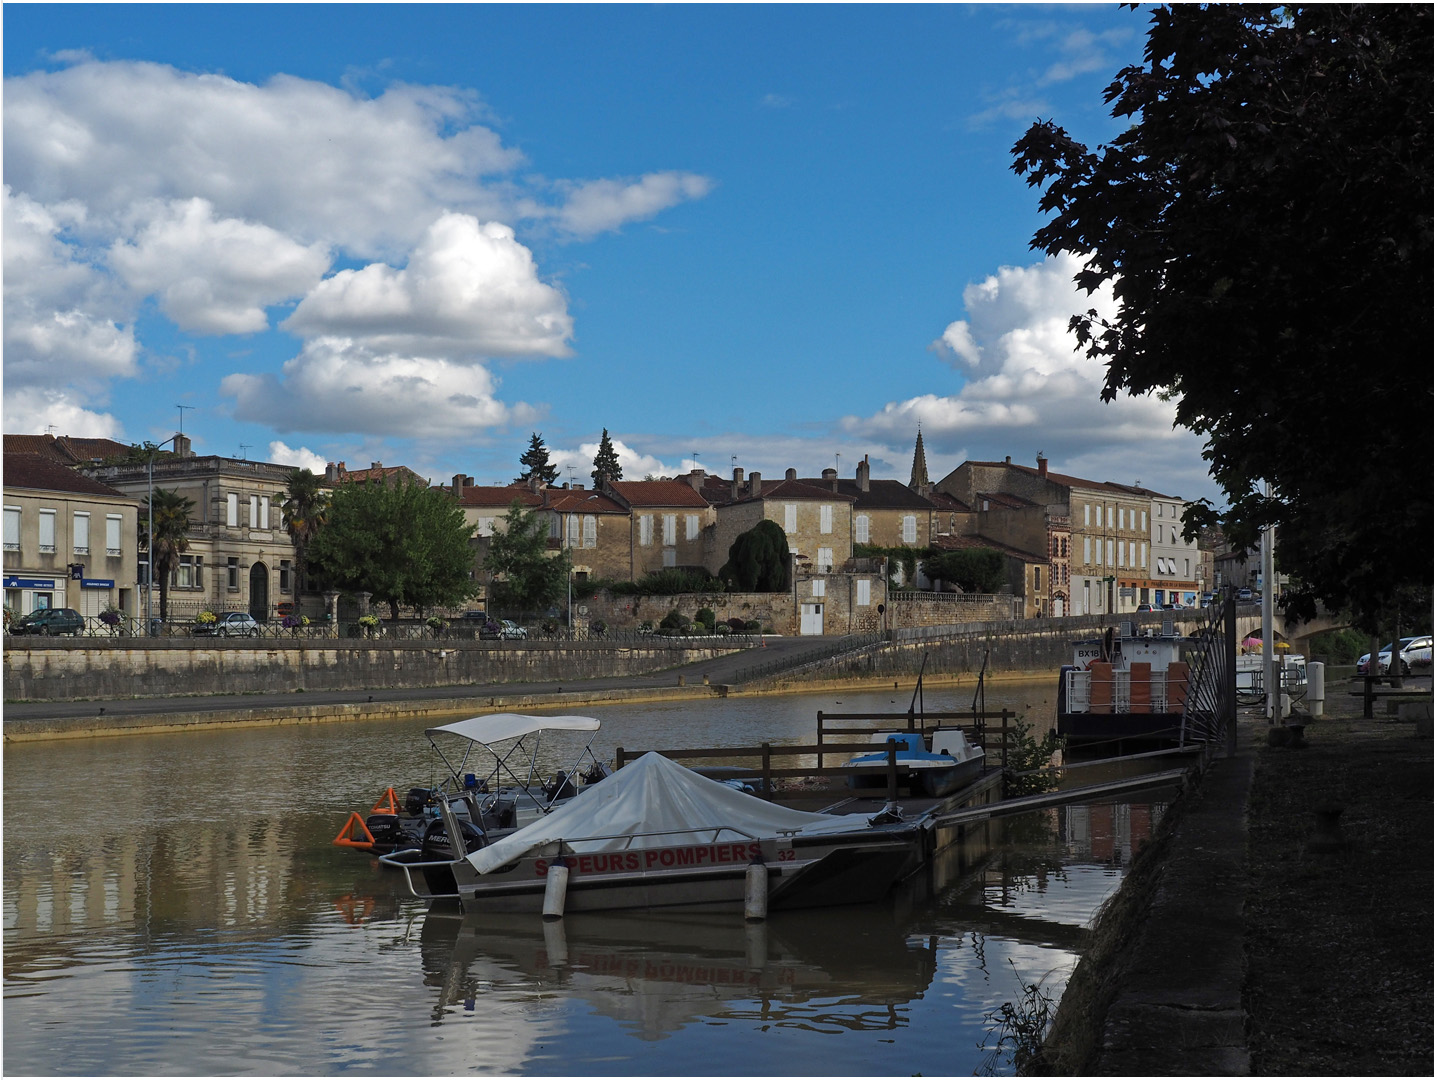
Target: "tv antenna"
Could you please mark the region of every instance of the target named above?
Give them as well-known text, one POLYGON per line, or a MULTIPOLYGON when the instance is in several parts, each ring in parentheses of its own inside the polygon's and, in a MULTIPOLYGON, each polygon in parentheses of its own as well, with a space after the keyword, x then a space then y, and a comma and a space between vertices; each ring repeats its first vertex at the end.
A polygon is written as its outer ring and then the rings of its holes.
POLYGON ((179 434, 183 435, 183 414, 186 409, 193 411, 196 407, 177 404, 176 407, 180 411, 179 434))
POLYGON ((247 460, 247 452, 250 444, 241 444, 239 446, 241 453, 241 460, 247 460))

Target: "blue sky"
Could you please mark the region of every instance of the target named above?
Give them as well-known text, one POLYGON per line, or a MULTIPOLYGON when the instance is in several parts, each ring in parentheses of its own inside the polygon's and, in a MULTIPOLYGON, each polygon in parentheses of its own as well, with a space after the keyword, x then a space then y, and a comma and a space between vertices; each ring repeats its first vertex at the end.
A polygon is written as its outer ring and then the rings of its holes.
POLYGON ((1009 169, 1011 146, 1034 118, 1053 118, 1091 145, 1118 132, 1101 92, 1120 67, 1140 60, 1148 15, 1115 6, 348 6, 5 6, 5 430, 161 440, 182 420, 198 451, 304 464, 407 464, 439 483, 459 471, 485 484, 513 480, 532 431, 540 431, 564 477, 587 483, 601 427, 610 430, 629 479, 690 469, 851 473, 866 453, 876 475, 906 479, 920 424, 935 480, 966 459, 1048 457, 1055 471, 1142 484, 1189 498, 1214 495, 1194 436, 1171 430, 1172 407, 1153 400, 1097 401, 1102 369, 1073 352, 1067 316, 1111 298, 1081 298, 1070 284, 1075 265, 1031 252, 1038 195, 1009 169))

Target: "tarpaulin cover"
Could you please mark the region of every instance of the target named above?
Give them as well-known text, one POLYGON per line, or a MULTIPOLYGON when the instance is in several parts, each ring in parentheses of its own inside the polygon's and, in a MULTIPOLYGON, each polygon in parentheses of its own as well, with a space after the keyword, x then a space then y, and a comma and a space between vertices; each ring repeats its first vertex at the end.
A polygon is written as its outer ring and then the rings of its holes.
POLYGON ((715 838, 713 830, 724 826, 759 839, 797 832, 805 835, 858 832, 869 829, 866 815, 833 815, 812 813, 779 806, 702 776, 658 754, 648 753, 599 783, 589 787, 549 815, 467 856, 478 873, 487 873, 522 856, 533 849, 560 839, 579 852, 680 845, 736 839, 739 834, 727 832, 715 838), (661 836, 636 836, 641 833, 665 833, 661 836))

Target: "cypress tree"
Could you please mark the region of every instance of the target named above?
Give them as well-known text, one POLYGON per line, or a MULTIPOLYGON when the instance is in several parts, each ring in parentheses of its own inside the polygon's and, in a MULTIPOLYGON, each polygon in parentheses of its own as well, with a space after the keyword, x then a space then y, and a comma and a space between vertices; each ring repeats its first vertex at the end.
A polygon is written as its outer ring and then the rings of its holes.
POLYGON ((612 481, 622 480, 622 468, 606 428, 603 428, 598 450, 593 460, 594 468, 591 473, 596 489, 599 485, 601 475, 612 481))

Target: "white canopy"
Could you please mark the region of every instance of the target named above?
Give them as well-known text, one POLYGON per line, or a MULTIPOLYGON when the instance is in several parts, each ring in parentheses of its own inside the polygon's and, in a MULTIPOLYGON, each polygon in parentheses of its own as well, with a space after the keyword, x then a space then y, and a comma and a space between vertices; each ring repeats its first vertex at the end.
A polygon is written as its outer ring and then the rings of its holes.
POLYGON ((596 731, 601 727, 599 719, 577 715, 537 716, 513 713, 500 713, 473 717, 427 730, 425 734, 452 733, 482 744, 486 744, 519 737, 543 730, 596 731))
MULTIPOLYGON (((561 839, 576 851, 584 852, 703 843, 715 839, 713 830, 725 826, 762 839, 793 831, 805 834, 854 832, 869 828, 866 816, 818 814, 781 807, 699 774, 658 754, 648 753, 529 825, 467 856, 478 873, 487 873, 518 858, 535 848, 561 839), (641 833, 663 833, 667 835, 650 837, 634 835, 641 833)), ((716 839, 736 839, 735 834, 728 833, 716 839)))

